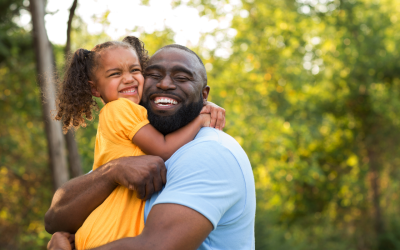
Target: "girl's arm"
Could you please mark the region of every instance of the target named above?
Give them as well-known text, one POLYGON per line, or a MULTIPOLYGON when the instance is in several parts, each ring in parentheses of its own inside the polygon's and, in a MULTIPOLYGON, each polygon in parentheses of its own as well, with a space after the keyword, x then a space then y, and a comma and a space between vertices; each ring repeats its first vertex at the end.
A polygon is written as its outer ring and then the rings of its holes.
POLYGON ((165 161, 169 159, 172 155, 174 153, 181 147, 192 140, 193 140, 196 135, 202 127, 208 127, 211 119, 210 114, 201 114, 187 125, 181 128, 176 131, 165 136, 153 127, 152 125, 148 124, 141 128, 135 135, 132 139, 132 142, 136 145, 145 153, 151 155, 156 155, 161 157, 165 161))
POLYGON ((210 127, 214 127, 219 130, 221 130, 224 128, 225 124, 225 109, 211 102, 207 101, 200 113, 203 114, 211 114, 211 118, 210 127))

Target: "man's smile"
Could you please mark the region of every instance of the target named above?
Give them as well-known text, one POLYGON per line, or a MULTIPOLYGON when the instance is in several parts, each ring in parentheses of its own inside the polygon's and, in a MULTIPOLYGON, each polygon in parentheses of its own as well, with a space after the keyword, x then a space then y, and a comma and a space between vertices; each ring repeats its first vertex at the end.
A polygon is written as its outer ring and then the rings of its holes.
POLYGON ((174 99, 166 97, 157 97, 154 99, 154 103, 159 106, 166 106, 175 105, 179 103, 174 99))
POLYGON ((174 95, 164 94, 154 94, 150 96, 151 103, 153 107, 154 110, 161 109, 163 110, 168 109, 174 109, 179 106, 180 103, 181 105, 181 101, 179 97, 174 95))

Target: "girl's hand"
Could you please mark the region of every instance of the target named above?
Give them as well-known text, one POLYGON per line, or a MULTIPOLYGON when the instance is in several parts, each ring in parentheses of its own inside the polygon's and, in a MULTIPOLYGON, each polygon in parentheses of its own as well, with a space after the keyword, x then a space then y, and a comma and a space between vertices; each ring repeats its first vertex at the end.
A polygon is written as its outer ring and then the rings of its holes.
POLYGON ((217 129, 221 130, 224 128, 225 124, 225 109, 222 108, 215 104, 211 102, 207 102, 206 104, 201 111, 200 114, 210 114, 211 116, 211 123, 210 121, 209 127, 214 127, 217 129))
POLYGON ((210 114, 200 114, 200 117, 202 121, 202 127, 208 127, 210 126, 211 118, 210 114))
POLYGON ((47 246, 47 249, 50 250, 71 250, 75 249, 75 236, 74 234, 70 234, 66 232, 57 232, 53 234, 53 235, 47 246))

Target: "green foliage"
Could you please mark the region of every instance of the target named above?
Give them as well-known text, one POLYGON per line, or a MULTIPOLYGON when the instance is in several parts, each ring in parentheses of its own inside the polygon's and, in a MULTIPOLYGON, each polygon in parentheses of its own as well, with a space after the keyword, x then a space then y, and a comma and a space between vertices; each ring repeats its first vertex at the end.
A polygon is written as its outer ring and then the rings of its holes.
POLYGON ((39 89, 37 85, 32 42, 30 33, 20 28, 12 21, 22 7, 22 1, 0 1, 0 112, 0 171, 0 249, 43 249, 50 237, 44 230, 43 220, 44 214, 48 207, 52 194, 51 174, 47 164, 48 160, 46 142, 43 126, 39 89))
MULTIPOLYGON (((400 30, 398 19, 400 11, 395 1, 330 1, 326 2, 253 0, 243 2, 243 8, 249 12, 248 17, 234 16, 232 26, 238 32, 232 43, 232 54, 228 59, 218 58, 213 50, 205 61, 213 66, 209 72, 212 100, 226 108, 228 124, 226 131, 240 142, 248 154, 253 166, 258 190, 256 249, 399 249, 396 238, 392 219, 399 206, 396 193, 400 148, 395 146, 399 139, 399 108, 399 36, 394 30, 400 30), (370 186, 375 175, 381 185, 379 206, 383 212, 383 230, 374 230, 374 224, 379 218, 373 214, 377 206, 373 203, 374 188, 370 186)), ((206 3, 205 10, 215 11, 215 5, 206 3)))
POLYGON ((150 55, 154 54, 157 50, 166 45, 174 43, 173 38, 173 33, 170 29, 166 29, 162 31, 154 31, 156 32, 150 34, 143 32, 141 32, 139 38, 144 42, 146 50, 148 50, 149 54, 150 55))

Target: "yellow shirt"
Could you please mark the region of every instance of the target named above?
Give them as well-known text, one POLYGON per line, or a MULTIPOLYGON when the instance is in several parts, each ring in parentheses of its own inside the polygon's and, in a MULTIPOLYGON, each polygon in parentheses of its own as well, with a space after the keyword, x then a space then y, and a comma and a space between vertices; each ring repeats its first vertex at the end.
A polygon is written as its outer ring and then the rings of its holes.
MULTIPOLYGON (((97 247, 124 237, 133 237, 139 235, 143 229, 144 225, 144 209, 145 203, 136 197, 136 192, 128 189, 122 186, 118 186, 108 197, 103 203, 92 212, 78 231, 77 230, 75 241, 76 249, 89 249, 97 247)), ((100 112, 98 129, 96 139, 95 152, 93 170, 110 161, 121 157, 145 155, 138 146, 132 143, 132 139, 138 130, 149 123, 147 116, 147 110, 143 107, 125 98, 121 98, 117 100, 107 103, 100 112)))

